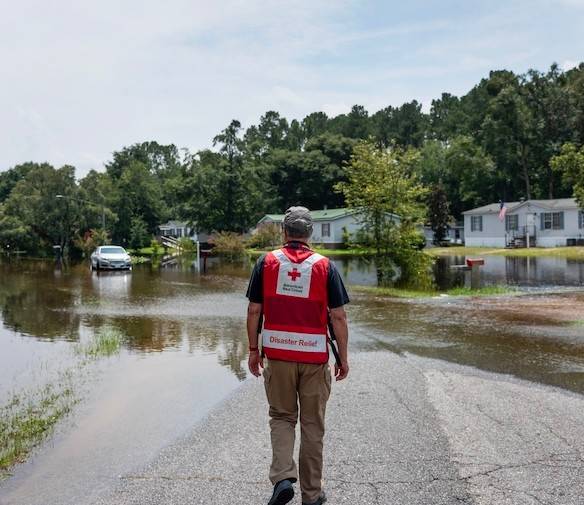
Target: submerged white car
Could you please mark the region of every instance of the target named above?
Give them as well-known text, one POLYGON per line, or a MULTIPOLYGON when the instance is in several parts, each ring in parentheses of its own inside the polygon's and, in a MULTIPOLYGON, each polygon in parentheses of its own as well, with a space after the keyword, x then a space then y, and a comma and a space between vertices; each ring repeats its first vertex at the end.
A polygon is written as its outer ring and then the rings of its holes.
POLYGON ((108 269, 131 269, 132 265, 130 256, 124 248, 119 246, 108 245, 106 246, 100 246, 91 254, 91 267, 93 270, 108 269))

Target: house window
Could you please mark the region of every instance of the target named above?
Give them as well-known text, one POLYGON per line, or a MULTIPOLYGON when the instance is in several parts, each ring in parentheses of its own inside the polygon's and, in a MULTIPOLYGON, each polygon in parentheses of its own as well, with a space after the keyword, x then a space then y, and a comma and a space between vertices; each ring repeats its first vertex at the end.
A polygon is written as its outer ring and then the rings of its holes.
POLYGON ((322 230, 321 236, 324 237, 330 237, 330 223, 322 223, 322 230))
POLYGON ((541 213, 541 230, 564 230, 564 212, 554 212, 550 213, 541 213))
POLYGON ((476 231, 481 232, 483 231, 483 223, 482 216, 471 216, 471 231, 474 232, 476 231))
POLYGON ((579 211, 579 227, 580 229, 584 229, 584 211, 579 211))
POLYGON ((518 215, 507 215, 505 216, 506 224, 506 230, 509 231, 517 231, 518 229, 518 215))

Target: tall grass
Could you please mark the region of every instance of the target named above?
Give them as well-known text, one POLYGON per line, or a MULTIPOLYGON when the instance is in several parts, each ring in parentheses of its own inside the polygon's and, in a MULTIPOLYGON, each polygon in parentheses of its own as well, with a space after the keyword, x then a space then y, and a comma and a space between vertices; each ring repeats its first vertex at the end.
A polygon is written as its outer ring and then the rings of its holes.
POLYGON ((124 338, 122 333, 117 329, 110 327, 104 327, 97 332, 89 343, 79 345, 76 350, 78 354, 91 358, 108 357, 118 353, 120 351, 124 338))
POLYGON ((579 260, 584 260, 584 247, 580 246, 557 247, 549 248, 536 247, 512 249, 485 247, 457 247, 439 247, 426 249, 426 253, 436 256, 444 255, 469 256, 473 255, 480 256, 500 256, 523 257, 538 257, 549 256, 579 260))
POLYGON ((399 298, 428 298, 441 295, 456 296, 491 296, 516 294, 520 292, 513 287, 499 285, 482 287, 478 289, 472 289, 464 287, 451 288, 445 291, 431 290, 423 290, 407 289, 396 287, 381 287, 359 286, 352 286, 351 289, 355 291, 360 291, 370 293, 375 295, 399 298))
POLYGON ((8 471, 14 464, 24 461, 29 452, 49 435, 59 420, 70 412, 72 407, 78 400, 75 395, 72 378, 80 376, 75 371, 82 368, 91 361, 98 358, 111 356, 118 353, 124 340, 123 334, 117 329, 110 327, 104 327, 95 334, 90 342, 85 344, 79 344, 75 349, 75 353, 86 358, 73 367, 61 373, 56 381, 43 387, 36 391, 28 391, 18 394, 14 394, 7 404, 0 408, 0 478, 9 475, 8 471))
POLYGON ((70 377, 65 374, 61 382, 55 385, 49 384, 37 392, 18 395, 13 395, 9 403, 0 409, 0 477, 9 475, 7 470, 16 463, 24 461, 29 452, 51 433, 56 423, 71 410, 73 404, 77 401, 69 381, 70 377))

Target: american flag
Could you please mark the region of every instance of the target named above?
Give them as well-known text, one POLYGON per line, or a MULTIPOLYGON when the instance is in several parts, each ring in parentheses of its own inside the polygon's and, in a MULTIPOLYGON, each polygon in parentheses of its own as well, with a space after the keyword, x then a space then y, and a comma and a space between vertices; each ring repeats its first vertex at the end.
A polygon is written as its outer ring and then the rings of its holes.
POLYGON ((500 210, 498 216, 501 221, 503 221, 505 218, 507 210, 507 208, 504 202, 501 199, 500 204, 500 210))

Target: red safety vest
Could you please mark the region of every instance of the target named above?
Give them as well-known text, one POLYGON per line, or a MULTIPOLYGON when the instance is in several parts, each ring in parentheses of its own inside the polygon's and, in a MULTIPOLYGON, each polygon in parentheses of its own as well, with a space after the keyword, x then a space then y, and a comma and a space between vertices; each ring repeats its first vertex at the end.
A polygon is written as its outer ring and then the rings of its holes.
POLYGON ((264 324, 262 334, 263 350, 268 359, 306 363, 320 364, 328 362, 327 330, 328 314, 328 295, 327 284, 329 265, 329 259, 306 248, 297 248, 285 247, 266 254, 263 270, 263 298, 264 324))

